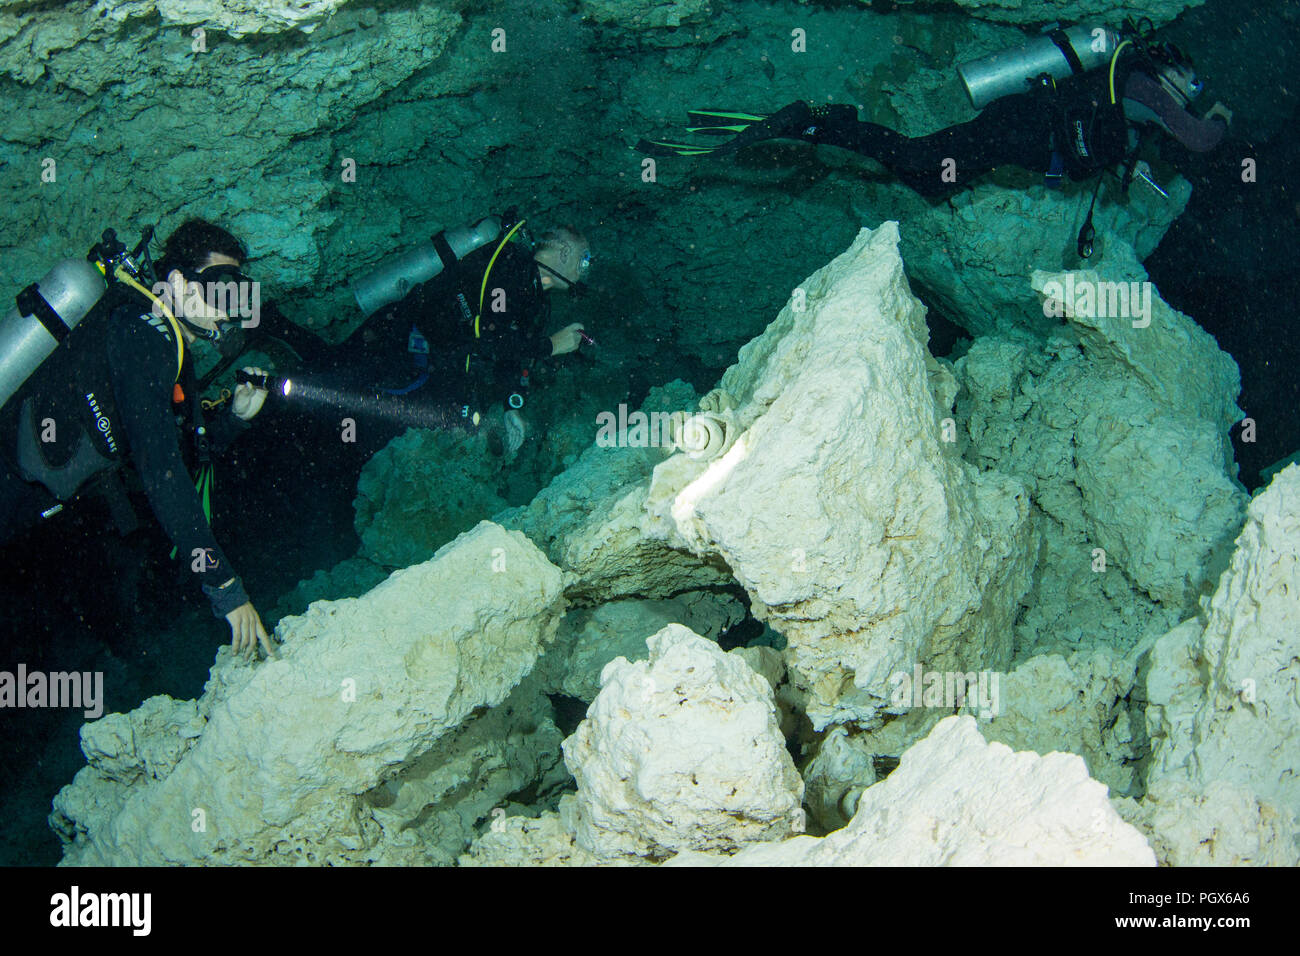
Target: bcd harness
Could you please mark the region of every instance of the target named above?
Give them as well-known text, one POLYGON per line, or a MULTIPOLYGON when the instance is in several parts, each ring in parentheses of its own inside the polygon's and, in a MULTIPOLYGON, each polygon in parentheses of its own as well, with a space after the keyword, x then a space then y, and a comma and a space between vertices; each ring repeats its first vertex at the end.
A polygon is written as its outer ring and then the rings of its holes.
MULTIPOLYGON (((173 387, 173 404, 179 405, 189 399, 195 424, 194 435, 196 474, 194 481, 196 491, 199 496, 205 520, 211 522, 211 495, 214 484, 214 473, 211 461, 209 444, 202 415, 203 404, 194 388, 195 394, 187 396, 180 383, 184 367, 185 345, 179 322, 167 304, 138 281, 122 264, 118 263, 113 268, 112 277, 138 292, 150 301, 157 313, 164 318, 175 340, 176 348, 176 368, 173 387)), ((105 264, 97 260, 96 265, 107 278, 108 274, 105 264)), ((174 546, 170 554, 171 559, 175 559, 178 549, 174 546)))
MULTIPOLYGON (((526 219, 519 219, 498 242, 483 273, 476 311, 471 310, 463 295, 458 295, 457 300, 464 318, 471 323, 474 339, 481 339, 481 322, 489 279, 496 261, 507 243, 515 239, 525 225, 526 219)), ((418 376, 409 384, 397 389, 384 389, 387 394, 398 396, 412 392, 427 383, 430 373, 429 342, 413 324, 408 339, 408 350, 418 376)), ((458 263, 459 259, 441 233, 433 238, 435 249, 445 262, 458 263)), ((509 404, 514 408, 522 407, 523 399, 516 393, 510 396, 509 404)), ((474 355, 472 348, 466 355, 464 370, 468 376, 474 355)), ((520 381, 526 383, 526 371, 520 381)))
MULTIPOLYGON (((1096 168, 1096 179, 1085 219, 1076 238, 1076 252, 1081 259, 1090 258, 1094 253, 1095 228, 1093 224, 1095 205, 1106 166, 1096 164, 1091 153, 1094 148, 1093 132, 1099 107, 1095 105, 1086 132, 1081 119, 1074 120, 1070 129, 1075 141, 1068 146, 1079 159, 1096 168)), ((1044 72, 1037 79, 1037 88, 1047 96, 1053 119, 1050 146, 1052 151, 1048 169, 1044 176, 1044 184, 1049 188, 1058 189, 1062 187, 1066 166, 1063 149, 1067 146, 1058 142, 1057 137, 1064 112, 1058 109, 1056 80, 1044 72)), ((1121 162, 1121 188, 1126 192, 1132 180, 1142 142, 1140 130, 1137 140, 1126 152, 1121 162)), ((1120 109, 1115 83, 1116 68, 1122 51, 1133 42, 1126 38, 1116 48, 1110 60, 1108 81, 1109 101, 1111 109, 1120 109)), ((1085 71, 1076 53, 1063 32, 1058 30, 1050 35, 1069 63, 1073 74, 1077 76, 1085 71)))

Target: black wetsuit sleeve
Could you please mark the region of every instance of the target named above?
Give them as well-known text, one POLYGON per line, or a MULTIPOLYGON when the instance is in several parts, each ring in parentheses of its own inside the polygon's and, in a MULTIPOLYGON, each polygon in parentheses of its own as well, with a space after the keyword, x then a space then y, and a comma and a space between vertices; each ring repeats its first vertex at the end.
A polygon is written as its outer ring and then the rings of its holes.
POLYGON ((155 516, 177 549, 178 556, 209 599, 218 618, 249 601, 240 581, 214 538, 182 456, 172 400, 176 363, 176 344, 130 310, 115 315, 108 341, 108 356, 112 385, 133 465, 140 478, 155 516))
POLYGON ((212 420, 206 422, 207 433, 211 450, 219 453, 225 450, 251 427, 251 423, 238 418, 233 412, 231 405, 227 404, 212 420))

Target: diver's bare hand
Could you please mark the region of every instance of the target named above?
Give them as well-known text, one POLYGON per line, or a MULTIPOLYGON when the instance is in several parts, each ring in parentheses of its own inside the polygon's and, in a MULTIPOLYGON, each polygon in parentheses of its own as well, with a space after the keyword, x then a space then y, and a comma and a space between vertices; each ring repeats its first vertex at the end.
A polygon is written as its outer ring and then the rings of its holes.
MULTIPOLYGON (((249 383, 243 383, 236 386, 232 399, 232 411, 235 416, 245 421, 249 421, 258 414, 262 408, 268 394, 265 389, 257 388, 249 383)), ((266 374, 264 370, 254 367, 246 367, 242 370, 251 374, 262 375, 266 374)))
POLYGON ((232 648, 236 654, 242 654, 248 661, 254 657, 259 642, 266 653, 267 657, 278 657, 272 646, 269 636, 256 610, 250 600, 227 614, 226 618, 230 624, 232 635, 232 648))
POLYGON ((1226 125, 1231 125, 1232 117, 1232 112, 1221 101, 1216 101, 1212 107, 1207 111, 1204 117, 1207 120, 1217 117, 1221 117, 1224 121, 1226 125))
POLYGON ((583 325, 579 323, 573 323, 550 336, 552 347, 552 356, 570 353, 577 350, 581 344, 582 340, 581 332, 583 325))

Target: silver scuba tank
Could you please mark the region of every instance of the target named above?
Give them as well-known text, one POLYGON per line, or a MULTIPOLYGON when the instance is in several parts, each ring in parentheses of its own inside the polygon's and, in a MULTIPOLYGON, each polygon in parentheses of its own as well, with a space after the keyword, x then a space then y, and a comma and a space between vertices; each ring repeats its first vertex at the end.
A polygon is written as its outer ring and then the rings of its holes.
POLYGON ((999 52, 959 65, 957 69, 972 104, 978 110, 1004 96, 1027 92, 1035 79, 1045 73, 1058 80, 1066 79, 1075 73, 1088 71, 1108 63, 1120 43, 1120 35, 1107 27, 1081 25, 1042 35, 1017 48, 999 52), (1077 65, 1071 62, 1067 49, 1077 58, 1077 65))
POLYGON ((363 314, 368 317, 384 306, 400 300, 415 286, 441 273, 446 266, 437 248, 439 238, 444 239, 458 260, 500 236, 502 222, 498 216, 488 216, 472 226, 468 224, 445 230, 413 249, 385 260, 354 284, 354 296, 363 314))
POLYGON ((55 349, 64 336, 83 319, 104 294, 107 284, 97 267, 86 259, 67 259, 55 265, 34 287, 24 290, 24 295, 33 289, 54 314, 39 315, 44 309, 32 309, 28 315, 18 304, 0 322, 0 406, 4 405, 55 349), (53 332, 47 326, 47 322, 53 326, 53 332))

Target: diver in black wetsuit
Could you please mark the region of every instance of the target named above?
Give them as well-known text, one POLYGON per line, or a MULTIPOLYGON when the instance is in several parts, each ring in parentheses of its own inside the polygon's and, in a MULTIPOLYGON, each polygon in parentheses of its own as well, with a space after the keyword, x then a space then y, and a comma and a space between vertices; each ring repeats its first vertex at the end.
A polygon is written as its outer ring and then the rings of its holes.
POLYGON ((581 292, 591 259, 588 243, 578 231, 566 227, 543 234, 534 251, 526 242, 509 241, 507 223, 502 235, 454 261, 432 278, 415 286, 401 299, 376 311, 333 352, 327 379, 345 388, 373 393, 380 415, 387 411, 393 424, 447 423, 475 427, 473 414, 502 401, 505 454, 516 452, 527 430, 521 413, 533 362, 579 349, 583 326, 576 322, 549 336, 543 330, 550 313, 547 292, 554 289, 581 292))
POLYGON ((218 342, 231 321, 203 292, 217 283, 246 281, 238 270, 247 253, 242 243, 226 231, 201 220, 189 220, 169 236, 157 273, 166 281, 153 291, 172 308, 172 318, 144 297, 116 285, 11 398, 0 413, 0 542, 5 542, 60 507, 98 479, 103 480, 128 463, 138 474, 155 515, 219 617, 228 619, 235 651, 251 656, 259 644, 270 654, 269 636, 237 576, 211 533, 200 494, 190 477, 181 448, 182 420, 200 458, 233 440, 262 407, 267 392, 244 385, 235 390, 229 408, 205 423, 188 345, 200 336, 218 342))
MULTIPOLYGON (((1026 91, 992 101, 974 120, 919 137, 907 137, 879 124, 859 121, 852 105, 811 106, 798 101, 744 128, 735 138, 717 148, 642 140, 637 149, 652 155, 726 155, 760 141, 783 138, 848 149, 881 162, 904 183, 926 197, 943 197, 969 185, 977 177, 1004 163, 1043 173, 1049 185, 1058 185, 1064 175, 1079 181, 1115 165, 1134 162, 1143 127, 1159 127, 1192 152, 1212 150, 1225 135, 1227 113, 1219 103, 1202 118, 1187 110, 1202 88, 1189 62, 1171 45, 1143 45, 1139 56, 1118 58, 1113 72, 1104 69, 1068 77, 1059 82, 1043 75, 1026 91)), ((691 118, 732 115, 715 111, 697 111, 691 118)), ((737 129, 737 125, 714 127, 712 131, 737 129)))

